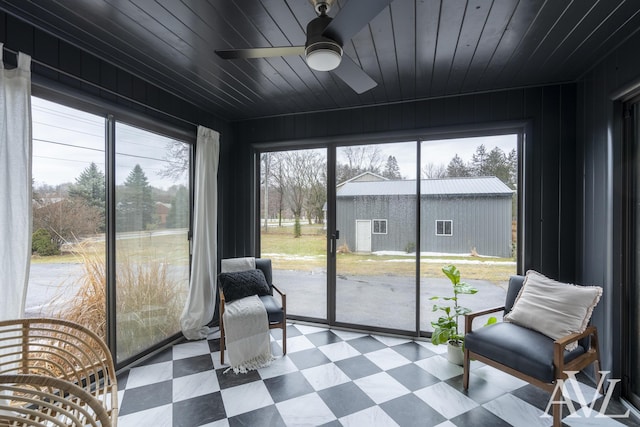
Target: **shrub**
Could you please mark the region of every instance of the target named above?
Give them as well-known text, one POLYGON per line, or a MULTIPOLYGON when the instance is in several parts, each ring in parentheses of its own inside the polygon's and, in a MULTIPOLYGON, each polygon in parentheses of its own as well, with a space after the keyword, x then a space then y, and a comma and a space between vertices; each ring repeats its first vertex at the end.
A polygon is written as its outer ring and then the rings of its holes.
POLYGON ((408 253, 413 253, 415 250, 416 246, 414 242, 409 242, 405 247, 405 252, 408 253))
POLYGON ((41 256, 48 256, 57 255, 61 252, 59 250, 53 241, 51 234, 46 229, 40 228, 34 232, 32 236, 32 253, 36 253, 41 256))

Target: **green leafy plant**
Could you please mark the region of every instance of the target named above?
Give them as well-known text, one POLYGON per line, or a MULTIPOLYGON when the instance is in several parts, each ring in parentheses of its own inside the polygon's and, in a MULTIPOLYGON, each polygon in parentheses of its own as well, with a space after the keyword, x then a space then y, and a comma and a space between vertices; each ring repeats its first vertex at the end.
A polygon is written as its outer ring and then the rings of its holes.
POLYGON ((32 238, 32 252, 36 253, 41 256, 45 256, 58 255, 60 252, 55 244, 49 231, 42 228, 40 228, 33 233, 32 238))
POLYGON ((431 338, 432 343, 436 345, 451 342, 462 343, 464 340, 464 331, 460 331, 459 324, 459 317, 471 313, 470 309, 459 305, 459 295, 466 294, 474 294, 479 291, 472 286, 460 280, 460 272, 455 265, 447 265, 442 268, 442 272, 449 278, 453 288, 453 296, 446 297, 440 296, 435 296, 429 299, 439 301, 445 301, 445 304, 433 304, 433 312, 440 311, 443 313, 436 322, 430 322, 434 328, 431 338))

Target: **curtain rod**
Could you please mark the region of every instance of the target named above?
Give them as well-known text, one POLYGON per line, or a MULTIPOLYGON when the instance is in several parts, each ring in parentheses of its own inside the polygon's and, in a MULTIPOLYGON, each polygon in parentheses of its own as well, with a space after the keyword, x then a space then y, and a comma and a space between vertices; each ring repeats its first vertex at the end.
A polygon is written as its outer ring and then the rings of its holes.
MULTIPOLYGON (((136 104, 159 113, 166 116, 190 125, 197 127, 197 124, 185 119, 165 112, 145 104, 141 102, 118 93, 110 89, 105 88, 97 84, 62 70, 31 57, 31 62, 55 72, 76 80, 82 84, 86 84, 100 90, 108 93, 122 99, 136 104)), ((3 44, 3 50, 17 56, 19 52, 9 48, 3 44)))

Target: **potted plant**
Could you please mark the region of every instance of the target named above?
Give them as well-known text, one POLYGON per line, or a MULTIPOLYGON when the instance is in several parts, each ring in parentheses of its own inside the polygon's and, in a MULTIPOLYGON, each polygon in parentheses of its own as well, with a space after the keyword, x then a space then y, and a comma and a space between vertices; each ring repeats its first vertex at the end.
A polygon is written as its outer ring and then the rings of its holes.
MULTIPOLYGON (((430 322, 434 328, 431 337, 432 343, 436 345, 448 343, 447 359, 451 362, 462 366, 463 360, 463 355, 462 348, 464 340, 464 330, 461 331, 459 327, 459 317, 471 313, 470 309, 459 305, 459 295, 466 294, 474 294, 479 291, 472 286, 460 280, 460 272, 455 265, 447 265, 442 268, 443 273, 448 277, 453 287, 453 296, 444 297, 442 296, 435 296, 429 299, 445 301, 445 304, 433 304, 433 312, 439 311, 443 313, 436 322, 430 322)), ((490 318, 488 323, 492 323, 490 318)))

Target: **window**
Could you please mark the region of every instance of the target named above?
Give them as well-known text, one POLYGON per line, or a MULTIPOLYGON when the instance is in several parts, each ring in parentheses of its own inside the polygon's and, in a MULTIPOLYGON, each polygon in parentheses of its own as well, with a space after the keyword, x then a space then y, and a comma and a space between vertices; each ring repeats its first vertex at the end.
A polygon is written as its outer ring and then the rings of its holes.
POLYGON ((439 236, 452 236, 453 234, 452 229, 452 225, 453 221, 451 220, 436 220, 436 235, 439 236))
POLYGON ((387 220, 385 219, 374 219, 373 222, 373 234, 387 234, 387 220))
POLYGON ((103 338, 107 335, 104 321, 106 315, 104 298, 106 285, 105 268, 105 155, 105 118, 32 96, 32 145, 33 196, 32 205, 33 218, 32 257, 24 313, 25 317, 54 317, 81 322, 103 338))
POLYGON ((116 328, 118 362, 124 361, 152 347, 180 331, 179 318, 187 296, 189 284, 189 181, 188 176, 189 154, 189 144, 117 121, 116 126, 115 196, 116 226, 116 328))
MULTIPOLYGON (((32 96, 33 124, 33 218, 32 259, 24 317, 57 317, 74 320, 106 339, 111 333, 115 338, 116 363, 123 363, 169 338, 180 330, 179 319, 189 285, 190 169, 191 143, 119 122, 115 123, 115 163, 109 171, 104 148, 110 143, 104 128, 112 123, 106 111, 99 115, 32 96), (113 211, 107 204, 108 176, 115 176, 113 211), (107 304, 115 306, 117 316, 107 325, 107 304), (115 233, 108 230, 109 214, 115 212, 115 233), (115 256, 107 257, 107 243, 115 242, 115 256), (115 282, 115 292, 106 292, 115 282)), ((164 127, 162 131, 182 139, 190 134, 164 127)), ((144 127, 155 128, 155 123, 144 122, 144 127)), ((95 105, 89 109, 103 110, 95 105)))
POLYGON ((433 312, 432 296, 443 295, 438 283, 443 277, 441 266, 450 262, 463 264, 461 273, 480 289, 482 297, 473 299, 471 309, 480 310, 503 303, 509 277, 516 272, 518 161, 519 133, 448 139, 380 142, 363 145, 336 140, 322 148, 307 149, 302 146, 292 146, 285 150, 277 146, 261 151, 256 183, 260 185, 256 223, 259 227, 259 248, 261 257, 272 259, 274 280, 287 291, 288 314, 292 319, 322 321, 332 325, 427 335, 440 315, 433 312), (495 257, 491 265, 470 263, 479 254, 495 257), (385 304, 399 308, 391 314, 384 310, 385 304))

